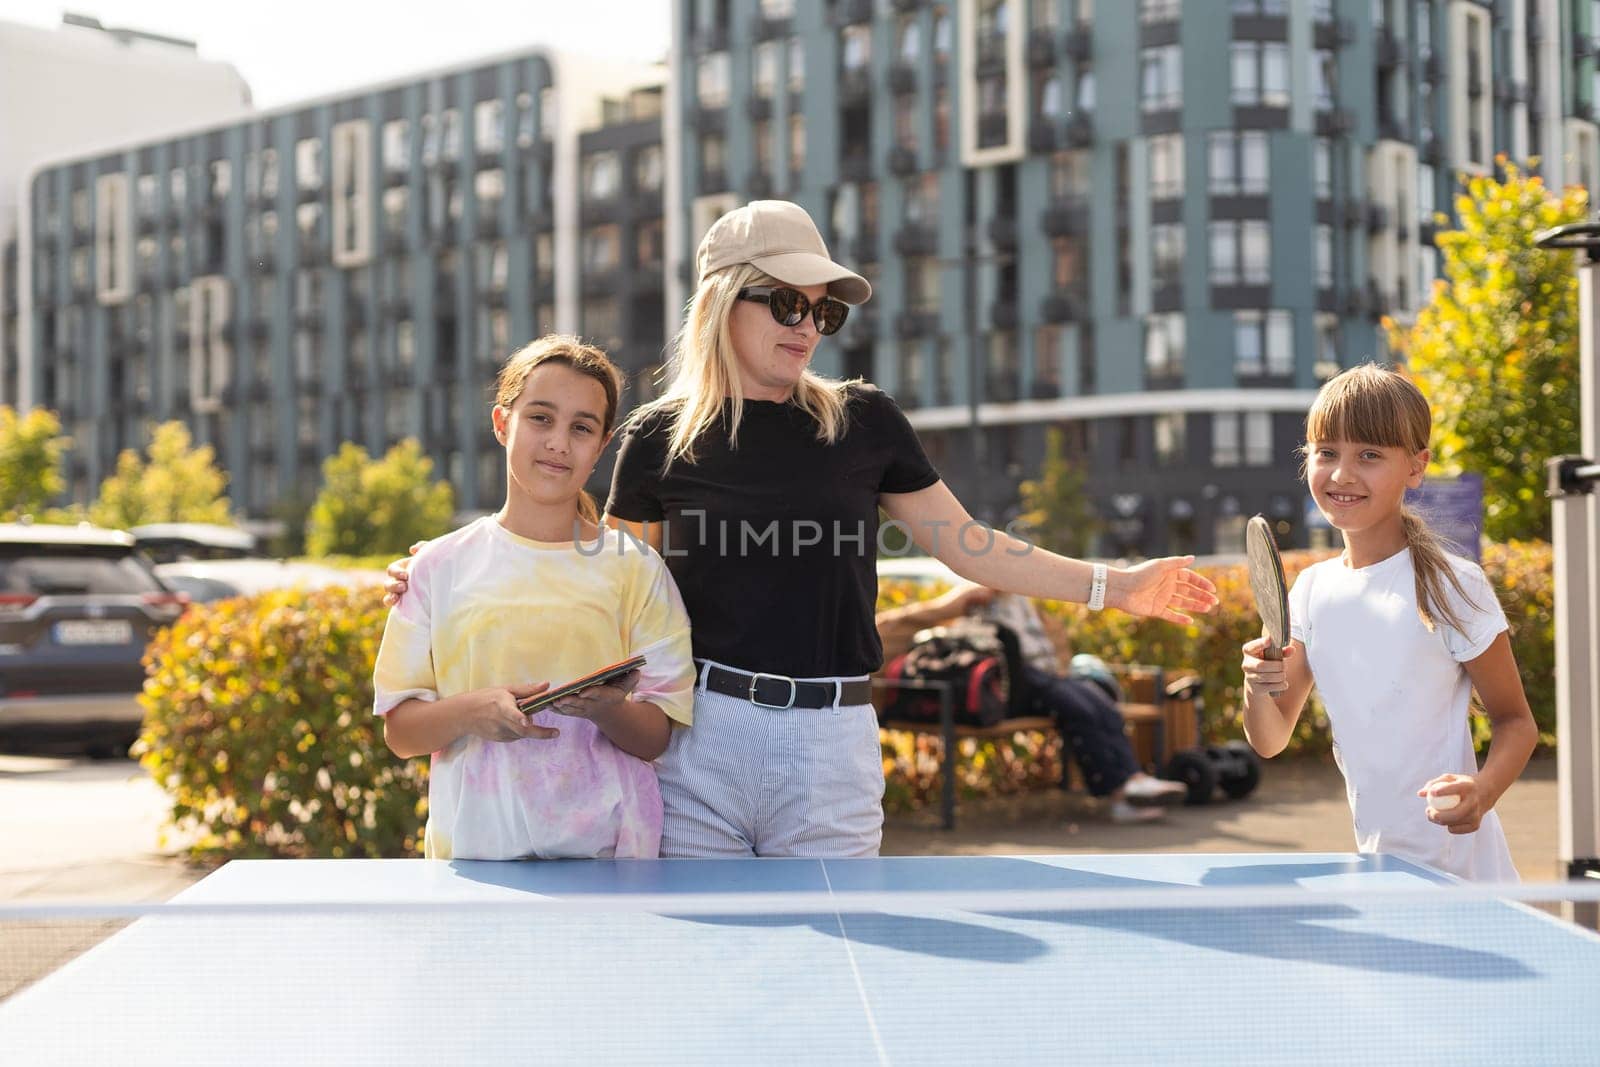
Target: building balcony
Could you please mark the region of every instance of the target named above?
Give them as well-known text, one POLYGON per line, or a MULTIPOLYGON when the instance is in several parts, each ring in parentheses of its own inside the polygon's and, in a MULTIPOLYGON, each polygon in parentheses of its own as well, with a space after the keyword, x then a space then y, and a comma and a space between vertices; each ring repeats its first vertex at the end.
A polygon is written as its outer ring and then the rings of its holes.
POLYGON ((1066 142, 1069 147, 1076 148, 1088 147, 1094 142, 1095 136, 1093 120, 1091 116, 1080 111, 1075 113, 1068 121, 1066 127, 1066 142))
POLYGON ((842 180, 855 182, 870 181, 873 177, 873 170, 870 157, 864 149, 856 149, 845 154, 840 162, 839 169, 842 180))
POLYGON ((698 53, 704 53, 724 51, 728 46, 728 30, 726 26, 721 24, 714 24, 698 28, 694 35, 694 50, 698 53))
POLYGON ((1015 218, 1008 216, 997 216, 989 220, 987 231, 989 240, 995 249, 1008 252, 1016 250, 1018 242, 1018 233, 1015 218))
POLYGON ((844 241, 844 251, 857 262, 866 263, 875 263, 879 260, 878 233, 875 228, 867 227, 844 241))
POLYGON ((1026 55, 1029 65, 1035 67, 1047 67, 1054 64, 1056 57, 1056 44, 1053 31, 1047 27, 1040 27, 1030 31, 1027 41, 1026 55))
POLYGON ((916 91, 918 79, 918 69, 915 64, 902 61, 897 61, 890 66, 888 72, 888 83, 891 91, 898 94, 910 93, 916 91))
POLYGON ((703 194, 725 191, 730 187, 725 168, 719 167, 714 168, 702 168, 700 175, 700 186, 696 193, 703 194))
POLYGON ((1005 332, 1013 330, 1017 327, 1020 317, 1015 300, 1010 298, 1002 298, 997 300, 991 305, 989 318, 993 329, 1000 332, 1005 332))
POLYGON ((913 147, 902 145, 894 145, 889 151, 887 159, 887 166, 891 173, 900 176, 912 174, 917 171, 917 155, 913 147))
POLYGON ((846 105, 859 104, 869 100, 872 94, 872 78, 870 69, 866 67, 841 67, 838 77, 838 91, 840 103, 846 105))
POLYGON ((1392 116, 1381 116, 1378 125, 1379 138, 1383 140, 1404 141, 1408 140, 1409 132, 1404 122, 1392 116))
POLYGON ((1006 55, 1006 36, 999 34, 990 34, 976 40, 975 73, 979 78, 1001 72, 1005 69, 1006 55))
POLYGON ((1034 153, 1051 153, 1057 148, 1059 139, 1054 119, 1037 116, 1030 123, 1028 134, 1028 150, 1034 153))
POLYGON ((1086 204, 1080 202, 1058 201, 1045 209, 1042 219, 1042 228, 1048 237, 1061 237, 1081 235, 1088 230, 1088 209, 1086 204))
POLYGON ((747 98, 745 110, 750 119, 757 122, 769 119, 773 111, 772 98, 759 92, 747 98))
POLYGON ((1377 32, 1375 39, 1375 53, 1376 63, 1379 69, 1385 71, 1396 69, 1405 61, 1403 45, 1392 29, 1385 27, 1377 32))
POLYGON ((895 334, 902 339, 917 339, 935 336, 938 330, 938 316, 936 312, 928 311, 909 310, 900 312, 895 319, 895 334))
POLYGON ((1015 370, 990 370, 985 379, 985 400, 992 402, 1003 403, 1016 402, 1021 396, 1019 376, 1015 370))
POLYGON ((937 253, 938 235, 936 226, 931 223, 907 221, 897 230, 893 239, 895 251, 902 256, 928 256, 937 253))
POLYGON ((833 21, 836 26, 840 27, 872 21, 872 5, 871 0, 835 0, 833 12, 833 21))
POLYGON ((1091 59, 1093 52, 1093 40, 1092 25, 1088 23, 1080 23, 1068 28, 1063 37, 1062 47, 1066 56, 1078 63, 1091 59))
POLYGON ((1005 143, 1009 134, 1009 117, 1004 111, 979 113, 977 124, 977 139, 979 148, 1005 143))
POLYGON ((775 192, 775 183, 771 173, 765 170, 757 169, 748 174, 744 185, 750 199, 771 199, 775 192))
POLYGON ((757 20, 755 27, 755 36, 757 40, 770 40, 783 38, 790 34, 792 26, 792 20, 787 17, 762 17, 757 20))
POLYGON ((1381 231, 1390 225, 1391 219, 1389 208, 1385 204, 1375 203, 1369 203, 1365 205, 1364 217, 1366 227, 1369 233, 1381 231))
POLYGON ((1041 300, 1039 312, 1040 318, 1049 323, 1062 323, 1082 320, 1087 306, 1087 294, 1079 287, 1065 289, 1058 289, 1048 294, 1041 300))

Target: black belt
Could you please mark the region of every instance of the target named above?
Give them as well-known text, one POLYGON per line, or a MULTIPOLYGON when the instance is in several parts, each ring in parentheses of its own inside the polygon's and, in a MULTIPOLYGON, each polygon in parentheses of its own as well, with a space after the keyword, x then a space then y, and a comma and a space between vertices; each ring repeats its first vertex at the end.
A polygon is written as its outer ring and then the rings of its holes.
POLYGON ((747 701, 763 707, 782 709, 795 708, 818 709, 832 706, 837 702, 841 707, 869 704, 871 697, 871 683, 866 680, 835 682, 798 681, 785 676, 762 673, 749 673, 710 665, 705 672, 705 688, 709 691, 747 701))

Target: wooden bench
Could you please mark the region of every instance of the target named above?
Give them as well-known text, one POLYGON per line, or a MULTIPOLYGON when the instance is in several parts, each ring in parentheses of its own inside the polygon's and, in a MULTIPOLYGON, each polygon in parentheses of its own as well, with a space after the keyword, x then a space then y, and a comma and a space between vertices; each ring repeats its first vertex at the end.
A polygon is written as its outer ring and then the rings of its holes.
MULTIPOLYGON (((1016 717, 988 727, 955 723, 953 694, 947 684, 874 677, 873 682, 882 729, 941 737, 941 822, 944 829, 955 828, 956 785, 955 767, 961 740, 989 741, 1004 740, 1024 732, 1057 735, 1055 722, 1047 717, 1016 717), (896 720, 882 715, 889 694, 897 688, 938 693, 942 712, 938 722, 896 720)), ((1119 705, 1138 765, 1152 771, 1158 770, 1173 753, 1199 744, 1199 725, 1195 699, 1197 678, 1193 671, 1137 665, 1112 669, 1126 697, 1119 705)), ((1070 753, 1063 752, 1064 767, 1070 753)))

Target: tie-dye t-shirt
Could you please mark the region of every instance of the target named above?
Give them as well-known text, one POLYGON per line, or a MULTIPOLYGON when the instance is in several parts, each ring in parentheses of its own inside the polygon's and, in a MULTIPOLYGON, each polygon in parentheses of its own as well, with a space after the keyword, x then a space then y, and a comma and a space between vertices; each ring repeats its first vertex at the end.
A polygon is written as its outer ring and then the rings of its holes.
MULTIPOLYGON (((553 687, 636 654, 647 659, 633 699, 651 702, 684 727, 690 723, 694 678, 688 620, 678 592, 662 560, 650 549, 607 529, 599 543, 543 543, 518 537, 487 516, 425 546, 416 556, 408 591, 389 615, 375 667, 376 714, 383 715, 409 699, 434 700, 485 687, 549 681, 553 687)), ((533 721, 560 729, 559 738, 498 742, 465 735, 432 756, 425 852, 429 858, 489 859, 602 857, 647 858, 657 856, 663 809, 653 766, 617 748, 589 721, 544 709, 533 721)))

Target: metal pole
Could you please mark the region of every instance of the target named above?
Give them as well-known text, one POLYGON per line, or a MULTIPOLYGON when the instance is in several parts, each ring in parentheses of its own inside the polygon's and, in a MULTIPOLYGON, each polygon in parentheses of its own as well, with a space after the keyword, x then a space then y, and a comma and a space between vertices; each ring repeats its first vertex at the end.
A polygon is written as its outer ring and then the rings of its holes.
POLYGON ((976 238, 976 222, 965 226, 964 249, 965 256, 964 271, 967 341, 969 431, 974 475, 972 487, 973 514, 981 521, 992 522, 988 504, 989 497, 987 483, 990 476, 988 468, 986 438, 981 422, 980 407, 982 396, 982 358, 980 340, 977 274, 980 262, 976 238))

